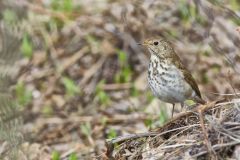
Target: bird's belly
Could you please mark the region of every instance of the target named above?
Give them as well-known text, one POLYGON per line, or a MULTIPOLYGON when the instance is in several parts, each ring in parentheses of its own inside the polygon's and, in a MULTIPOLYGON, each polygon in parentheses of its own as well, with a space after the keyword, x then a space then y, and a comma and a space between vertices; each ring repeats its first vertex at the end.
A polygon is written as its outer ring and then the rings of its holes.
POLYGON ((186 100, 191 94, 192 90, 190 86, 186 83, 182 75, 177 71, 171 70, 167 72, 164 72, 165 74, 164 73, 163 75, 163 71, 159 70, 157 74, 154 75, 152 72, 152 74, 148 76, 148 82, 153 94, 161 100, 170 103, 180 103, 186 100))

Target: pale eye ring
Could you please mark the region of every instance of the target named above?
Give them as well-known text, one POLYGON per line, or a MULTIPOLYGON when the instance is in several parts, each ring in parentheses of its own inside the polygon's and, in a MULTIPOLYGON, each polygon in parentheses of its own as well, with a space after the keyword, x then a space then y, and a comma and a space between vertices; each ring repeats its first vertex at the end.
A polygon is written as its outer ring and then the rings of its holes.
POLYGON ((156 46, 159 44, 156 40, 153 44, 156 46))

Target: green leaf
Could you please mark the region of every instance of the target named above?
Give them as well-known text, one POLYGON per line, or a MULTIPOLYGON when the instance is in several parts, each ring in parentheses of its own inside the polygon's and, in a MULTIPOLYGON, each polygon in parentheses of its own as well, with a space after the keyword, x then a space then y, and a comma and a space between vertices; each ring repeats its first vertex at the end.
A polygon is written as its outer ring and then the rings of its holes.
POLYGON ((67 12, 69 12, 73 11, 73 4, 72 0, 63 0, 63 10, 67 12))
POLYGON ((146 127, 151 128, 153 124, 153 120, 150 118, 146 119, 144 122, 145 126, 148 126, 146 127))
POLYGON ((102 126, 105 126, 107 123, 108 118, 104 116, 102 116, 100 121, 102 126))
POLYGON ((58 0, 52 0, 51 5, 52 9, 58 11, 68 12, 72 12, 74 8, 73 1, 71 0, 60 0, 62 1, 58 0))
POLYGON ((97 96, 101 104, 107 104, 109 102, 109 98, 108 93, 107 95, 105 91, 101 91, 97 93, 97 96))
POLYGON ((51 115, 53 112, 53 110, 51 106, 46 105, 46 106, 43 107, 42 112, 43 114, 47 115, 51 115))
POLYGON ((132 77, 132 71, 128 65, 126 65, 120 68, 122 69, 115 75, 114 79, 116 83, 125 83, 130 81, 132 77))
POLYGON ((102 88, 102 86, 105 82, 105 80, 101 80, 98 84, 96 88, 96 97, 98 101, 102 104, 107 105, 108 104, 110 100, 109 96, 102 88))
POLYGON ((179 32, 176 30, 172 28, 167 32, 171 35, 171 36, 177 38, 179 36, 179 32))
POLYGON ((231 8, 235 11, 239 11, 240 7, 239 2, 238 0, 230 0, 230 2, 231 8))
POLYGON ((99 52, 100 44, 98 40, 96 39, 97 38, 91 35, 87 35, 86 37, 86 41, 87 41, 91 48, 91 52, 94 54, 97 54, 99 52))
POLYGON ((60 160, 60 154, 56 151, 53 152, 51 158, 52 156, 52 160, 60 160))
POLYGON ((59 8, 59 4, 60 6, 59 2, 61 1, 57 0, 52 0, 51 2, 51 6, 53 10, 58 10, 59 8))
POLYGON ((204 17, 199 14, 196 16, 196 20, 200 25, 205 26, 208 24, 208 20, 204 17))
POLYGON ((151 91, 147 91, 146 95, 147 99, 148 104, 149 103, 153 101, 152 100, 154 99, 154 96, 151 91))
POLYGON ((130 67, 127 66, 123 68, 122 72, 123 82, 129 82, 131 79, 132 72, 130 68, 130 67))
POLYGON ((163 108, 162 107, 159 115, 159 122, 161 126, 168 120, 168 115, 167 117, 166 110, 163 108))
POLYGON ((112 139, 117 137, 117 133, 115 129, 111 128, 109 131, 108 135, 107 136, 108 139, 112 139))
POLYGON ((88 122, 85 123, 80 125, 81 132, 87 137, 90 136, 92 131, 91 130, 91 124, 88 122))
POLYGON ((179 8, 180 16, 185 22, 189 20, 190 16, 190 13, 186 0, 180 0, 179 3, 178 10, 179 8))
POLYGON ((122 83, 129 82, 131 80, 132 72, 132 71, 127 63, 127 54, 123 51, 119 49, 116 50, 116 51, 118 55, 118 59, 120 66, 120 71, 115 75, 114 79, 116 83, 122 83))
POLYGON ((11 10, 7 9, 6 8, 3 12, 3 20, 8 23, 13 23, 17 21, 17 16, 15 12, 11 10))
POLYGON ((78 93, 80 93, 80 89, 79 88, 72 79, 71 79, 67 77, 63 77, 62 80, 62 82, 66 90, 67 95, 71 97, 77 94, 78 93))
POLYGON ((197 13, 196 7, 193 5, 189 5, 189 9, 188 7, 189 11, 189 13, 191 17, 196 17, 197 13))
POLYGON ((116 73, 116 75, 114 77, 114 82, 117 83, 121 83, 121 73, 116 73))
POLYGON ((131 91, 131 96, 136 97, 140 95, 139 91, 137 90, 135 86, 132 86, 131 91))
POLYGON ((18 82, 15 88, 16 95, 18 103, 22 106, 26 106, 28 104, 32 101, 32 93, 26 89, 24 83, 22 82, 18 82))
POLYGON ((102 87, 105 83, 105 80, 104 79, 100 81, 99 82, 96 87, 96 92, 98 92, 102 91, 102 87))
POLYGON ((191 106, 192 105, 196 103, 192 100, 186 100, 185 102, 187 106, 191 106))
POLYGON ((122 65, 126 64, 127 58, 127 56, 125 52, 121 50, 117 49, 118 58, 120 65, 122 65))
POLYGON ((32 45, 27 35, 25 34, 23 38, 22 44, 21 47, 21 51, 24 56, 24 57, 31 58, 32 57, 33 49, 32 45))
POLYGON ((76 154, 77 153, 73 153, 69 156, 68 160, 78 160, 78 158, 76 154))

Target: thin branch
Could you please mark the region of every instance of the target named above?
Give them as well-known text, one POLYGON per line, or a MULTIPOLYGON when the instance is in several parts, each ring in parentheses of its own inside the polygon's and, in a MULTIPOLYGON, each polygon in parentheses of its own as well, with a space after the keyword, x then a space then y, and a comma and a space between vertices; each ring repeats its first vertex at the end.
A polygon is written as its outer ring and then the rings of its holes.
POLYGON ((132 134, 128 135, 119 137, 112 139, 107 139, 107 143, 111 143, 113 144, 125 141, 127 140, 140 138, 149 137, 157 136, 159 133, 153 132, 148 132, 144 133, 132 134))
POLYGON ((240 95, 240 93, 232 93, 226 94, 222 93, 210 92, 209 93, 211 94, 225 96, 233 96, 240 95))
MULTIPOLYGON (((231 141, 233 142, 221 144, 217 144, 212 146, 212 149, 217 150, 223 147, 231 146, 240 144, 240 142, 236 141, 231 141)), ((209 152, 206 151, 202 151, 204 152, 201 152, 192 156, 192 158, 196 158, 205 154, 209 152)))

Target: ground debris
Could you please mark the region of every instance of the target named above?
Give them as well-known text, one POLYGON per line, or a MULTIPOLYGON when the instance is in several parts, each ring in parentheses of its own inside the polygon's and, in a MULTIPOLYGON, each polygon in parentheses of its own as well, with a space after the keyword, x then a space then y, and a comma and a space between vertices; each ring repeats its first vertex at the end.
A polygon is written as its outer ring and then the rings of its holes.
POLYGON ((112 154, 114 158, 121 159, 129 158, 132 159, 172 159, 170 160, 179 159, 194 159, 199 158, 203 159, 220 158, 230 158, 237 159, 236 154, 238 154, 238 147, 240 143, 240 121, 239 117, 240 111, 240 99, 236 99, 229 102, 227 101, 222 101, 206 108, 203 113, 204 117, 204 126, 207 132, 208 137, 207 138, 209 144, 212 151, 209 151, 204 140, 204 135, 200 123, 199 115, 197 111, 197 108, 192 111, 181 113, 172 120, 168 122, 162 127, 146 133, 142 134, 129 135, 124 137, 118 137, 112 140, 109 140, 108 143, 118 143, 117 147, 113 150, 112 154))

